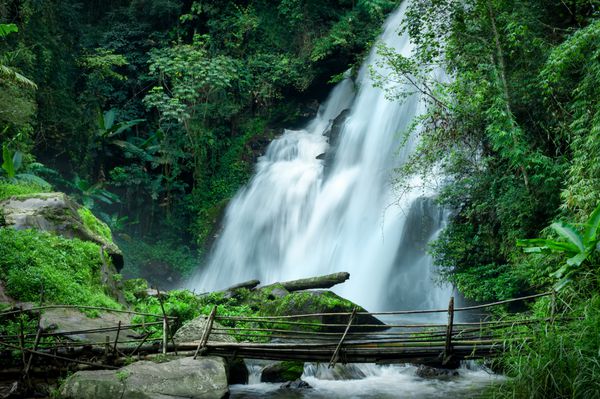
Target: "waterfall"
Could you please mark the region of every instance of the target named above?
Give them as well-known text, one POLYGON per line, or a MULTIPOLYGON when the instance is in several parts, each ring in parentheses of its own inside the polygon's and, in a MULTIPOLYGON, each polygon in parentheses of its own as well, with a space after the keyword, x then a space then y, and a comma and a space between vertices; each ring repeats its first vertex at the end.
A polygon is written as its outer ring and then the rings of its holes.
MULTIPOLYGON (((435 285, 431 258, 425 253, 426 245, 444 225, 444 212, 434 204, 435 189, 416 177, 409 183, 416 188, 399 193, 394 191, 392 182, 396 169, 406 162, 418 142, 418 131, 403 141, 401 134, 425 108, 424 100, 416 93, 401 101, 388 101, 383 90, 374 87, 368 67, 377 68, 384 76, 387 70, 377 67, 379 56, 373 48, 354 81, 348 76, 336 86, 313 120, 302 130, 287 130, 270 144, 265 155, 258 160, 255 177, 232 200, 226 212, 223 231, 214 247, 207 265, 198 271, 188 284, 197 291, 220 289, 245 280, 259 279, 263 284, 342 271, 350 272, 351 279, 333 290, 371 310, 446 307, 451 288, 435 285)), ((413 49, 408 36, 398 31, 406 10, 406 1, 387 20, 379 40, 408 57, 413 49)), ((435 182, 435 175, 426 181, 435 182)))

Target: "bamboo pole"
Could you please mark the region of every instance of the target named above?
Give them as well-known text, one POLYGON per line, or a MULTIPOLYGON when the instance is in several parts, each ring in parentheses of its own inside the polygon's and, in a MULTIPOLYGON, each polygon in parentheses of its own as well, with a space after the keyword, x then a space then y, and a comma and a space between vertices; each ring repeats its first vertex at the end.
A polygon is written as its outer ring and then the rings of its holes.
POLYGON ((350 315, 349 320, 343 335, 342 336, 331 358, 329 363, 328 368, 333 368, 335 365, 339 357, 340 350, 344 340, 355 318, 357 310, 357 306, 353 310, 352 314, 350 315))
POLYGON ((194 354, 194 359, 196 359, 199 354, 203 354, 205 348, 207 344, 208 340, 217 311, 217 305, 215 305, 211 311, 207 321, 204 332, 194 354))
MULTIPOLYGON (((3 312, 0 312, 0 318, 5 316, 9 316, 15 314, 39 311, 39 310, 56 309, 74 309, 97 310, 101 310, 110 312, 136 315, 152 317, 161 318, 164 316, 160 315, 154 314, 125 310, 102 307, 91 306, 75 305, 46 305, 25 309, 21 308, 21 309, 3 312)), ((170 319, 177 319, 173 316, 169 316, 170 319)))
MULTIPOLYGON (((60 356, 48 353, 37 351, 32 350, 24 347, 24 350, 35 355, 42 356, 64 361, 88 365, 101 368, 114 369, 118 369, 118 367, 109 366, 109 365, 90 362, 60 356)), ((21 349, 17 346, 8 344, 0 341, 0 346, 4 346, 11 349, 17 349, 15 350, 21 349)))
MULTIPOLYGON (((171 341, 176 348, 175 343, 173 338, 171 334, 170 333, 170 328, 167 315, 165 311, 160 291, 158 287, 156 287, 157 295, 161 309, 163 317, 163 331, 165 335, 164 342, 164 347, 166 347, 169 336, 171 336, 171 341)), ((176 350, 175 348, 175 352, 177 352, 176 350)))
POLYGON ((113 351, 117 356, 117 347, 120 333, 121 329, 121 322, 119 319, 118 324, 118 326, 114 343, 113 347, 113 351))
POLYGON ((452 354, 452 337, 454 318, 454 296, 452 296, 449 301, 448 312, 448 324, 444 351, 442 364, 445 365, 450 361, 452 354))

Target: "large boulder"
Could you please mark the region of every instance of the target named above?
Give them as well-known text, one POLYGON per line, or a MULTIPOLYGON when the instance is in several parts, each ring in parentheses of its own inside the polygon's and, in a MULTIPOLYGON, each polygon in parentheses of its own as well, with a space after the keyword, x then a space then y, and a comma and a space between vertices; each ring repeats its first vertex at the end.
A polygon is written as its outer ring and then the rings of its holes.
MULTIPOLYGON (((124 313, 108 312, 101 312, 94 315, 96 317, 89 317, 84 313, 76 309, 66 308, 45 309, 40 317, 40 327, 45 331, 58 333, 89 330, 104 328, 115 328, 120 321, 123 326, 132 324, 131 320, 132 316, 124 313)), ((107 335, 112 343, 116 338, 117 331, 112 331, 93 333, 84 332, 74 335, 69 335, 65 338, 79 342, 104 342, 107 335)), ((122 329, 119 334, 120 340, 126 340, 126 335, 134 332, 128 329, 122 329)))
POLYGON ((63 193, 53 192, 14 196, 0 202, 0 226, 11 227, 18 230, 29 229, 36 229, 56 233, 68 238, 78 238, 85 241, 92 241, 103 247, 112 259, 118 272, 123 266, 123 254, 116 244, 112 240, 109 228, 102 222, 95 218, 87 208, 82 207, 63 193))
MULTIPOLYGON (((356 307, 358 312, 367 312, 364 308, 328 290, 309 290, 289 292, 280 284, 273 285, 252 291, 247 300, 251 305, 265 315, 272 316, 282 316, 325 313, 349 313, 356 307)), ((354 332, 379 331, 387 328, 383 322, 371 315, 358 315, 353 323, 355 326, 350 329, 354 332), (371 327, 360 327, 355 325, 362 325, 371 325, 371 327)), ((327 315, 301 319, 307 322, 329 324, 345 325, 348 321, 348 315, 327 315)), ((336 332, 345 331, 345 326, 323 328, 322 330, 336 332)))
MULTIPOLYGON (((207 316, 200 316, 186 323, 174 334, 173 339, 176 344, 193 342, 200 340, 207 326, 207 316)), ((232 336, 222 331, 213 331, 209 336, 209 341, 226 342, 233 343, 238 342, 232 336)), ((212 329, 222 329, 226 328, 214 320, 212 329)))
POLYGON ((286 361, 271 364, 264 367, 261 371, 261 382, 279 383, 298 380, 302 376, 304 368, 304 362, 286 361))
POLYGON ((206 399, 226 398, 229 394, 225 363, 223 359, 218 357, 201 357, 195 360, 191 356, 164 363, 155 363, 147 361, 137 362, 118 370, 84 371, 77 372, 67 379, 61 388, 60 392, 61 396, 67 399, 175 399, 179 398, 206 399))

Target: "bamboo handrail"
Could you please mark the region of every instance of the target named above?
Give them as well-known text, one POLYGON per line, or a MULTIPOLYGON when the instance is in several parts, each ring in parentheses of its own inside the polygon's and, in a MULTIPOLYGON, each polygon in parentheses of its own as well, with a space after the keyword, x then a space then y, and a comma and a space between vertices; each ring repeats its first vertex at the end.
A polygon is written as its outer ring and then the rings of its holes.
MULTIPOLYGON (((147 313, 103 307, 88 306, 76 305, 45 305, 36 307, 20 309, 10 311, 0 312, 0 317, 9 316, 9 315, 18 314, 37 311, 39 310, 54 309, 76 309, 95 310, 99 310, 113 312, 118 313, 131 314, 135 315, 162 318, 164 317, 161 315, 147 313)), ((176 319, 176 316, 166 316, 171 319, 176 319)))
MULTIPOLYGON (((455 312, 480 309, 531 299, 552 295, 552 291, 542 293, 490 303, 459 308, 454 309, 455 312)), ((253 320, 262 319, 268 320, 275 319, 282 319, 314 317, 329 316, 348 316, 352 314, 352 312, 340 312, 338 313, 314 313, 293 315, 269 316, 245 317, 253 320)), ((447 313, 448 309, 430 309, 428 310, 416 310, 394 311, 366 312, 357 312, 356 315, 392 315, 415 314, 440 313, 447 313)), ((236 316, 219 316, 219 319, 226 320, 224 319, 233 320, 237 319, 236 316)))

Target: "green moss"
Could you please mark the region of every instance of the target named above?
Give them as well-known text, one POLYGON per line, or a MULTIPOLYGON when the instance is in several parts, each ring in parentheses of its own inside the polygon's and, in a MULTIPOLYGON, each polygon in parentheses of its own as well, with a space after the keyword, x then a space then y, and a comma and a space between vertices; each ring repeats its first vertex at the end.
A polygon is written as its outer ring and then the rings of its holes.
POLYGON ((86 227, 95 234, 103 238, 109 242, 113 242, 111 231, 107 224, 99 220, 89 209, 85 207, 78 208, 78 213, 82 220, 85 227, 86 227))
POLYGON ((0 279, 5 283, 6 293, 13 298, 22 301, 38 301, 43 287, 45 301, 53 303, 86 305, 119 308, 119 304, 107 294, 101 281, 101 266, 100 249, 97 244, 76 239, 70 239, 35 230, 18 231, 7 228, 0 228, 0 279))
POLYGON ((284 361, 280 363, 280 367, 283 369, 281 374, 284 379, 288 381, 293 381, 300 378, 302 376, 304 368, 304 362, 288 361, 284 361))
POLYGON ((6 180, 0 180, 0 201, 8 198, 14 196, 19 196, 32 194, 44 192, 48 192, 48 189, 33 183, 15 182, 10 182, 6 180))

